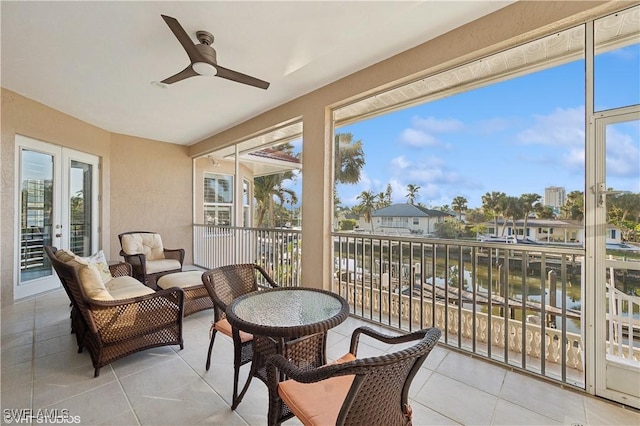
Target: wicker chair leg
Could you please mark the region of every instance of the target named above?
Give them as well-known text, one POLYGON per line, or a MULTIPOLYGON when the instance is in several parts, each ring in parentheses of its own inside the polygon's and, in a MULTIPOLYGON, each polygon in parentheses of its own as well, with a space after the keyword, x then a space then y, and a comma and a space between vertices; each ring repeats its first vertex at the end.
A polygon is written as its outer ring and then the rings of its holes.
POLYGON ((78 353, 82 353, 83 351, 83 347, 79 345, 78 348, 77 354, 78 353))
POLYGON ((95 368, 94 373, 94 378, 99 377, 100 373, 100 368, 98 367, 99 368, 95 368))
POLYGON ((253 377, 255 373, 254 368, 254 364, 252 363, 247 380, 241 391, 239 395, 237 393, 240 366, 238 362, 234 367, 234 385, 232 406, 232 410, 235 410, 243 398, 248 389, 253 377))
POLYGON ((206 364, 206 371, 208 371, 210 367, 212 350, 217 330, 213 329, 212 330, 212 334, 209 347, 208 350, 208 354, 206 364))

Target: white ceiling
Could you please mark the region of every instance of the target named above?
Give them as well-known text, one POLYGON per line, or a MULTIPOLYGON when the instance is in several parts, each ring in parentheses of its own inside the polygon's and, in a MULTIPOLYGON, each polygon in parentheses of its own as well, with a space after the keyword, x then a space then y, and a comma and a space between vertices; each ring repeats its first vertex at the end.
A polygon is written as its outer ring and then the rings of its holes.
POLYGON ((239 1, 155 2, 141 1, 1 2, 1 83, 3 87, 109 131, 185 145, 190 145, 308 92, 410 48, 507 5, 513 1, 433 1, 239 1), (188 57, 162 18, 161 14, 175 17, 195 42, 195 31, 204 30, 212 32, 219 65, 271 82, 267 91, 215 77, 193 77, 161 89, 151 84, 173 75, 188 65, 188 57))

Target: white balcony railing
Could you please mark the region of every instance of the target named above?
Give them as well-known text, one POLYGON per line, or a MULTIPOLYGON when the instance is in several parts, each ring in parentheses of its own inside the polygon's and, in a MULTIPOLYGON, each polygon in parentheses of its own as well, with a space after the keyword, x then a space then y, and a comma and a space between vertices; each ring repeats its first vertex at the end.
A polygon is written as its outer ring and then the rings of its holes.
POLYGON ((301 235, 300 230, 280 229, 248 228, 224 226, 194 225, 194 264, 203 268, 210 269, 220 266, 239 263, 259 263, 282 286, 299 286, 301 270, 300 265, 301 235))
MULTIPOLYGON (((348 233, 333 233, 334 266, 333 290, 347 299, 351 306, 351 314, 401 331, 433 326, 443 329, 442 343, 500 363, 575 386, 584 387, 584 352, 582 334, 582 304, 584 288, 584 250, 580 248, 512 244, 413 237, 397 237, 348 233)), ((300 286, 301 231, 296 230, 228 227, 196 225, 194 229, 194 263, 207 269, 232 263, 255 262, 261 264, 282 286, 300 286)), ((609 319, 609 353, 636 362, 640 359, 638 317, 640 310, 637 299, 618 291, 610 291, 609 319)))
MULTIPOLYGON (((640 367, 640 312, 640 297, 621 291, 616 285, 616 276, 625 277, 630 271, 636 274, 640 271, 640 262, 632 262, 610 258, 607 260, 608 274, 608 281, 606 287, 608 303, 607 309, 608 333, 607 358, 615 358, 619 362, 640 367)), ((622 288, 625 283, 621 283, 622 288)))

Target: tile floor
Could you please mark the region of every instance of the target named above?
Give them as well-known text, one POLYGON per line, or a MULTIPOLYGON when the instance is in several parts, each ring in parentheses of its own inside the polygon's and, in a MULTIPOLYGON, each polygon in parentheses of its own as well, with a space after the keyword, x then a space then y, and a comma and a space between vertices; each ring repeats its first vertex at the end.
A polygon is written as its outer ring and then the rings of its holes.
MULTIPOLYGON (((71 419, 86 425, 262 425, 266 424, 267 392, 263 383, 255 379, 237 411, 229 408, 232 382, 232 342, 224 336, 217 337, 210 372, 204 369, 212 311, 204 311, 185 318, 184 329, 185 348, 167 347, 148 350, 123 359, 103 368, 99 377, 94 378, 89 354, 76 354, 75 337, 70 334, 68 299, 62 289, 2 308, 1 341, 1 402, 4 424, 16 422, 11 410, 66 410, 71 419)), ((430 355, 414 381, 410 393, 415 425, 640 425, 640 414, 634 410, 545 382, 438 346, 430 355)), ((334 359, 347 351, 352 329, 362 323, 358 319, 351 318, 329 332, 328 357, 334 359)), ((360 357, 389 351, 388 345, 361 346, 360 357)), ((297 424, 296 418, 284 424, 297 424)))

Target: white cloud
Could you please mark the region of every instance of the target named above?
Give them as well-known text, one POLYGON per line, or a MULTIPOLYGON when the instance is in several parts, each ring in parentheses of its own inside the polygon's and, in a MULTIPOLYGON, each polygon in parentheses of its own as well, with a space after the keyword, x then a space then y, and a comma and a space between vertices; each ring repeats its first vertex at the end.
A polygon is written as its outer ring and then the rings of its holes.
POLYGON ((575 148, 570 150, 564 156, 564 167, 570 170, 584 172, 585 162, 585 153, 584 149, 580 148, 575 148))
POLYGON ((520 142, 528 144, 563 145, 572 146, 583 146, 585 138, 584 125, 584 107, 580 106, 575 108, 566 108, 568 109, 556 108, 550 115, 533 115, 534 123, 530 128, 526 129, 518 134, 517 138, 520 142))
POLYGON ((407 128, 401 133, 400 138, 400 142, 401 144, 419 148, 427 146, 434 146, 438 144, 438 139, 431 135, 421 130, 417 130, 412 128, 407 128))
POLYGON ((607 175, 612 176, 634 177, 640 175, 639 164, 640 152, 637 144, 629 134, 622 134, 613 127, 609 127, 607 132, 606 149, 606 165, 607 175))
POLYGON ((431 116, 423 118, 416 116, 411 119, 411 127, 405 129, 401 132, 399 142, 404 145, 419 148, 429 146, 437 146, 441 144, 439 140, 435 135, 439 133, 449 133, 459 131, 464 129, 464 125, 461 121, 453 119, 438 119, 431 116))
POLYGON ((402 169, 404 169, 410 166, 410 162, 406 160, 407 159, 403 156, 399 156, 399 157, 394 158, 390 161, 390 165, 393 170, 402 169))

